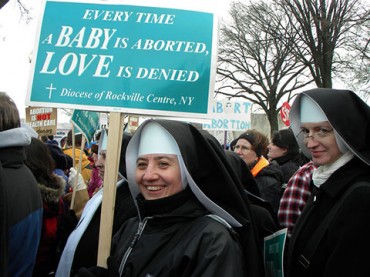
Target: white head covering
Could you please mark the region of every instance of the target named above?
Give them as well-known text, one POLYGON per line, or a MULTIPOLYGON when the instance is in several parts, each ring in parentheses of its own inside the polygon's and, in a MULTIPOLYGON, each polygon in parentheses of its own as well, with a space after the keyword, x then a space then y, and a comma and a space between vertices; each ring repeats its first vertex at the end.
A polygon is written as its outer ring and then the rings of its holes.
POLYGON ((162 127, 160 125, 153 122, 150 122, 143 130, 141 133, 139 145, 138 156, 149 154, 172 154, 180 156, 181 154, 176 142, 172 136, 162 127), (166 143, 162 143, 163 140, 166 143), (161 143, 157 142, 161 141, 161 143))
POLYGON ((318 122, 328 121, 328 120, 325 114, 322 110, 320 106, 310 98, 304 95, 303 95, 301 99, 300 114, 300 119, 301 123, 318 122))
POLYGON ((99 156, 102 152, 106 152, 107 148, 107 145, 108 137, 107 133, 105 129, 104 128, 101 132, 101 133, 98 146, 98 152, 99 156))

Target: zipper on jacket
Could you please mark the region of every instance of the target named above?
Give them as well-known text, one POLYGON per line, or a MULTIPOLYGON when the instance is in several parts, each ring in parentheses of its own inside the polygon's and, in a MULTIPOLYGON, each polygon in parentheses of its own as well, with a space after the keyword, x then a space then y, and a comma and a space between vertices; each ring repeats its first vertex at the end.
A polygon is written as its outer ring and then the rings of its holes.
POLYGON ((126 263, 129 256, 136 244, 145 228, 146 225, 149 219, 153 218, 151 217, 147 217, 141 222, 140 220, 137 231, 129 247, 126 251, 124 255, 120 264, 119 271, 119 276, 121 276, 126 263))

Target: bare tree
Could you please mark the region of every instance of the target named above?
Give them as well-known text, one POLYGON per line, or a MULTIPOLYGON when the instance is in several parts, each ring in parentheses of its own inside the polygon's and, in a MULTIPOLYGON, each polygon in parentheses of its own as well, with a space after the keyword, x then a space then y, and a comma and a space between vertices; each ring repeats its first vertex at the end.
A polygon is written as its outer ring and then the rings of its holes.
POLYGON ((366 100, 370 98, 370 8, 370 2, 361 23, 353 27, 347 35, 347 42, 343 50, 345 54, 340 57, 340 62, 342 66, 337 72, 340 77, 348 87, 352 89, 366 100))
POLYGON ((6 4, 10 1, 8 0, 0 0, 0 9, 6 4))
MULTIPOLYGON (((15 0, 16 5, 18 6, 21 17, 22 18, 26 20, 26 22, 28 22, 33 19, 32 18, 30 11, 30 8, 25 5, 21 0, 15 0)), ((0 0, 0 9, 4 7, 9 1, 10 0, 0 0)))
POLYGON ((322 87, 331 88, 333 72, 337 69, 341 68, 339 65, 340 49, 348 45, 349 35, 351 31, 357 26, 363 24, 366 10, 362 9, 361 0, 274 0, 286 13, 299 36, 299 40, 292 40, 295 44, 294 51, 297 56, 302 62, 308 66, 317 86, 322 87))
POLYGON ((279 109, 278 105, 282 100, 289 101, 293 95, 294 91, 303 87, 313 81, 305 70, 306 66, 300 62, 292 52, 293 43, 276 36, 276 28, 284 27, 283 31, 285 37, 294 37, 295 30, 284 13, 275 6, 271 6, 264 2, 252 3, 246 5, 239 2, 234 2, 231 7, 230 14, 232 19, 231 23, 221 28, 221 38, 218 61, 219 60, 217 72, 219 87, 216 93, 232 97, 241 97, 259 106, 266 114, 270 124, 271 132, 278 129, 278 117, 279 109))

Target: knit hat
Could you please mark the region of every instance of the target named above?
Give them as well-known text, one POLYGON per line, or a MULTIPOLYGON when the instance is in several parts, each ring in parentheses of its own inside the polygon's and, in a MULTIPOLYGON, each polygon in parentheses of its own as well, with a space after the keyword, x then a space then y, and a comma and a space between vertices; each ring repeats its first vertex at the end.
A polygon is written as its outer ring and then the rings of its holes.
POLYGON ((238 141, 240 139, 244 139, 248 141, 252 146, 254 149, 255 147, 254 151, 256 152, 257 157, 261 157, 262 155, 262 146, 259 144, 255 146, 255 139, 253 134, 247 132, 242 134, 235 140, 238 141))
POLYGON ((271 140, 273 144, 281 148, 283 148, 288 149, 288 153, 297 152, 299 151, 299 147, 293 132, 291 129, 287 128, 288 129, 282 129, 273 133, 272 140, 271 140))
POLYGON ((49 150, 50 153, 55 163, 55 168, 56 168, 64 170, 71 168, 73 165, 73 161, 71 157, 63 153, 59 146, 52 144, 45 143, 45 144, 49 150))

